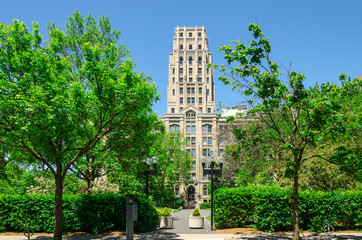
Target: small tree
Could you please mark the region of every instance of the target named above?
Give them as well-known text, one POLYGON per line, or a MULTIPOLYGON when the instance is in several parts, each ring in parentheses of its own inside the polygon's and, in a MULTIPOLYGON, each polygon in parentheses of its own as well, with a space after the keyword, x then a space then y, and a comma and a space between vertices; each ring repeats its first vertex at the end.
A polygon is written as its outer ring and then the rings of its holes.
POLYGON ((224 57, 228 65, 213 66, 220 70, 223 75, 218 78, 228 85, 232 85, 232 89, 242 93, 252 108, 248 112, 247 119, 255 122, 253 128, 248 131, 238 128, 234 130, 237 138, 246 144, 265 147, 276 153, 283 152, 286 174, 293 178, 293 193, 291 199, 293 211, 293 240, 299 239, 299 222, 298 199, 299 174, 302 164, 309 159, 316 158, 332 161, 332 154, 337 160, 333 160, 353 172, 361 171, 360 155, 361 150, 353 147, 357 145, 340 141, 342 135, 350 141, 356 143, 361 141, 361 125, 355 122, 361 122, 361 104, 357 107, 358 111, 351 111, 347 108, 345 103, 354 99, 361 99, 361 91, 357 88, 361 86, 361 80, 357 79, 352 81, 341 74, 342 82, 339 86, 327 83, 306 89, 303 84, 304 74, 289 70, 288 71, 286 84, 281 80, 282 72, 279 71, 279 66, 270 59, 271 46, 268 39, 264 37, 259 25, 253 23, 248 26, 254 38, 247 47, 238 40, 234 42, 235 46, 222 46, 219 50, 224 52, 224 57), (324 148, 327 141, 338 142, 337 146, 329 145, 328 152, 324 148), (317 146, 322 150, 317 153, 308 150, 317 146))

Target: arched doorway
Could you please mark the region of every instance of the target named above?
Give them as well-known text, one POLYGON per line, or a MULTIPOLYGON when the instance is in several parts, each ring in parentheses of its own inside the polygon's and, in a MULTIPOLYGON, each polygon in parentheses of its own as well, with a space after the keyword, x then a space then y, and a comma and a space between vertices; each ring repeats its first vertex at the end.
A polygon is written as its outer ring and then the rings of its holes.
POLYGON ((187 204, 190 208, 191 207, 196 204, 195 193, 195 187, 193 186, 189 186, 187 189, 187 198, 186 196, 187 204))

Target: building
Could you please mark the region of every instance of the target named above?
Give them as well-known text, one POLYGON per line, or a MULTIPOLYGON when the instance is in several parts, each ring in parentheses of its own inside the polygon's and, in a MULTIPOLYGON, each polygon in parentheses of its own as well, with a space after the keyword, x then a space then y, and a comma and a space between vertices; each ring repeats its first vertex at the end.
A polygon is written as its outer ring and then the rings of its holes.
POLYGON ((226 128, 226 116, 232 110, 224 111, 220 119, 215 111, 215 91, 212 68, 207 67, 209 63, 212 63, 212 53, 209 52, 208 45, 208 39, 205 27, 176 27, 173 39, 173 50, 169 55, 169 76, 167 90, 167 113, 161 118, 164 122, 167 130, 171 132, 176 131, 181 131, 189 143, 187 149, 193 158, 192 167, 190 174, 193 183, 186 186, 180 185, 175 186, 175 194, 179 195, 185 199, 187 205, 192 206, 196 205, 197 201, 206 202, 210 200, 207 188, 210 180, 210 176, 203 174, 201 160, 203 156, 207 156, 211 148, 215 149, 216 154, 220 156, 224 150, 224 146, 228 143, 228 139, 219 138, 218 131, 226 128))

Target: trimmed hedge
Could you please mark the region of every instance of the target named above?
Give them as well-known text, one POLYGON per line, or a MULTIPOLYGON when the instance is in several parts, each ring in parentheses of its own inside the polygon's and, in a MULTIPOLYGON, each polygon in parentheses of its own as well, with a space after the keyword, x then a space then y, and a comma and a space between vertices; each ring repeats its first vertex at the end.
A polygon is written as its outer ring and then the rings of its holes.
POLYGON ((200 209, 206 209, 211 208, 211 202, 202 202, 204 203, 200 203, 200 209))
MULTIPOLYGON (((249 187, 229 189, 224 188, 216 190, 214 194, 215 218, 215 225, 219 228, 244 227, 248 224, 254 223, 257 229, 268 232, 292 230, 292 217, 291 188, 267 187, 262 187, 249 187)), ((299 193, 300 217, 300 228, 321 232, 328 221, 335 226, 351 229, 362 223, 362 202, 361 204, 362 195, 362 191, 338 191, 330 192, 302 191, 299 193)))
MULTIPOLYGON (((63 232, 72 232, 81 231, 95 233, 102 233, 112 231, 124 231, 126 224, 126 199, 124 195, 112 194, 98 194, 94 195, 63 195, 63 232)), ((54 196, 50 195, 0 195, 0 232, 12 231, 19 232, 23 231, 28 222, 35 232, 54 232, 54 217, 53 213, 54 205, 54 196)), ((141 197, 137 199, 138 209, 138 221, 135 222, 135 231, 140 232, 148 231, 147 220, 147 215, 150 215, 150 226, 155 226, 158 222, 158 214, 151 201, 141 197)))

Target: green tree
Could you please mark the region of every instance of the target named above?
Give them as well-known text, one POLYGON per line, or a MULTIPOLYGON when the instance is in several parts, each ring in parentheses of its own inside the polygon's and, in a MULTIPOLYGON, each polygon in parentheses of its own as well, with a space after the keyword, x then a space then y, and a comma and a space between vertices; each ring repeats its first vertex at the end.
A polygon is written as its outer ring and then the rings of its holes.
POLYGON ((186 149, 187 143, 180 132, 174 132, 170 133, 166 132, 159 132, 159 137, 155 142, 151 149, 151 156, 157 156, 158 158, 156 177, 151 179, 152 191, 155 199, 162 205, 169 199, 172 199, 174 195, 174 185, 185 183, 190 179, 188 174, 191 168, 191 156, 186 149))
POLYGON ((149 82, 149 78, 134 71, 134 64, 127 56, 127 49, 117 44, 121 31, 113 30, 107 17, 102 17, 97 21, 90 15, 84 18, 77 10, 68 20, 65 33, 53 23, 48 26, 49 39, 45 42, 40 34, 38 24, 34 22, 32 33, 24 23, 15 20, 11 25, 0 23, 0 142, 15 151, 32 156, 31 161, 43 164, 51 171, 55 182, 55 223, 54 240, 62 239, 62 222, 63 212, 62 205, 63 183, 69 169, 83 156, 90 151, 101 151, 114 150, 120 152, 125 160, 136 148, 141 153, 147 152, 149 142, 159 121, 156 115, 152 113, 152 106, 158 97, 155 86, 149 82), (129 146, 121 151, 118 147, 129 146))
MULTIPOLYGON (((223 73, 219 79, 243 95, 252 107, 248 112, 247 119, 259 123, 250 131, 236 129, 235 133, 238 139, 243 139, 252 144, 261 144, 276 152, 283 152, 285 159, 286 174, 293 177, 293 193, 291 197, 293 213, 293 240, 299 239, 299 221, 298 198, 299 176, 301 165, 308 160, 314 158, 329 160, 331 155, 324 151, 314 154, 308 149, 316 147, 324 148, 327 141, 337 141, 342 134, 351 141, 358 141, 361 137, 361 111, 351 112, 344 104, 352 99, 361 99, 361 91, 357 88, 362 86, 359 79, 351 80, 341 76, 341 85, 327 83, 315 86, 308 89, 304 87, 303 82, 305 78, 304 74, 288 70, 286 84, 281 80, 282 72, 279 71, 279 66, 270 59, 271 47, 268 38, 264 37, 259 25, 253 23, 248 26, 255 39, 250 42, 248 47, 238 40, 234 46, 222 46, 219 50, 224 52, 224 57, 227 63, 226 65, 213 65, 223 73)), ((341 166, 354 172, 360 170, 360 160, 351 145, 340 140, 337 146, 330 145, 328 150, 334 153, 341 166)))

